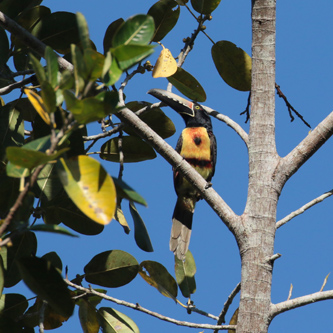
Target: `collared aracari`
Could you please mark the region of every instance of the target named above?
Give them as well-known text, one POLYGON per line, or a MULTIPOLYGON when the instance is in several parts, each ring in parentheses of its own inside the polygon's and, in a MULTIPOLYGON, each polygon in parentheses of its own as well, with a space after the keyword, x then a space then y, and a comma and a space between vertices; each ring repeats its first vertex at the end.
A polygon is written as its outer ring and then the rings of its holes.
MULTIPOLYGON (((182 116, 185 122, 186 126, 179 138, 175 149, 184 159, 196 169, 207 182, 211 180, 215 171, 217 148, 216 139, 212 131, 212 126, 210 117, 200 104, 192 102, 165 90, 159 89, 152 89, 147 92, 152 95, 169 106, 182 116)), ((183 176, 178 170, 173 170, 174 185, 177 196, 178 196, 172 219, 173 223, 171 232, 170 249, 180 260, 184 260, 188 249, 191 235, 193 215, 196 203, 201 198, 200 194, 183 176)))

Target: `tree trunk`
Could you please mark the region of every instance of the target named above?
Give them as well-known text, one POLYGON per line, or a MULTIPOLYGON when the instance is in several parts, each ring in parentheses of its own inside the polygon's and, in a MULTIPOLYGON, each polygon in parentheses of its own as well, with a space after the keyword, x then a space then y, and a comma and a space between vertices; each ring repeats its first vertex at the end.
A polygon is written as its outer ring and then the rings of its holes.
POLYGON ((244 332, 267 332, 270 321, 269 314, 271 303, 271 288, 273 263, 271 259, 274 253, 274 244, 277 202, 281 190, 280 186, 275 183, 274 174, 279 161, 275 144, 275 20, 276 0, 252 0, 252 79, 250 129, 249 136, 249 174, 248 197, 245 210, 242 219, 244 231, 237 236, 241 257, 242 268, 241 279, 241 290, 240 303, 237 326, 237 333, 244 332))

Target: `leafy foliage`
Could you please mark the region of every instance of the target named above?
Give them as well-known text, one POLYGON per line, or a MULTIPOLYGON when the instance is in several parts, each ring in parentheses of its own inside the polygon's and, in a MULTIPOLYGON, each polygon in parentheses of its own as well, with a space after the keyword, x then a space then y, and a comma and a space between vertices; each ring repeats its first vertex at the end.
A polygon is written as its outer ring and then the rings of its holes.
MULTIPOLYGON (((0 153, 3 166, 0 170, 1 187, 0 191, 2 223, 0 227, 1 235, 0 264, 0 311, 0 331, 31 331, 38 323, 43 312, 45 329, 59 328, 72 315, 74 306, 78 306, 80 323, 84 332, 139 332, 137 325, 126 315, 112 308, 98 307, 101 297, 70 290, 62 275, 62 259, 53 251, 36 258, 37 238, 48 232, 59 236, 96 235, 104 231, 104 226, 115 218, 129 234, 127 211, 122 209, 123 200, 129 201, 129 215, 133 221, 135 242, 144 252, 153 252, 153 246, 146 226, 135 203, 147 206, 146 200, 122 179, 122 173, 117 177, 111 177, 98 160, 86 154, 98 153, 101 160, 118 163, 121 172, 125 164, 148 161, 157 157, 154 149, 139 137, 134 129, 123 124, 118 127, 114 121, 118 111, 125 107, 138 114, 140 119, 164 139, 175 134, 175 126, 160 108, 152 108, 150 103, 143 101, 124 102, 125 97, 119 84, 120 79, 152 71, 153 77, 167 77, 168 82, 190 99, 200 102, 206 101, 206 94, 200 83, 179 65, 168 49, 164 47, 154 67, 144 60, 154 52, 157 43, 173 32, 187 1, 162 0, 155 3, 146 14, 135 15, 125 20, 120 18, 110 23, 104 34, 102 54, 98 51, 90 37, 87 23, 82 13, 52 12, 38 0, 7 0, 0 2, 0 10, 13 19, 31 34, 47 45, 42 55, 14 35, 9 36, 0 28, 0 65, 3 69, 0 79, 1 88, 14 82, 10 75, 5 75, 10 60, 16 71, 28 70, 30 76, 19 99, 0 106, 0 153), (2 294, 3 290, 14 286, 22 279, 36 296, 34 303, 29 305, 24 296, 10 293, 2 294), (101 122, 102 130, 95 139, 89 139, 86 124, 101 122), (59 66, 59 53, 73 64, 72 70, 59 66), (13 217, 8 213, 15 203, 19 206, 13 217), (101 142, 96 152, 91 150, 95 142, 101 142), (24 194, 23 198, 18 198, 21 190, 24 194), (86 140, 93 143, 88 146, 86 140)), ((190 297, 196 290, 194 275, 196 271, 194 259, 189 251, 184 262, 175 260, 175 280, 164 266, 158 262, 146 260, 140 263, 130 254, 121 250, 110 250, 94 255, 84 268, 84 274, 75 276, 74 282, 86 282, 108 288, 122 287, 139 276, 163 295, 176 301, 179 287, 184 297, 190 297)), ((212 49, 213 60, 221 76, 231 87, 236 85, 227 78, 225 67, 231 67, 228 61, 238 56, 233 53, 224 56, 227 43, 218 42, 212 49)), ((190 2, 194 10, 207 16, 216 9, 220 1, 194 1, 190 2)), ((234 64, 235 72, 240 69, 234 64)), ((95 289, 103 293, 108 291, 95 289)))

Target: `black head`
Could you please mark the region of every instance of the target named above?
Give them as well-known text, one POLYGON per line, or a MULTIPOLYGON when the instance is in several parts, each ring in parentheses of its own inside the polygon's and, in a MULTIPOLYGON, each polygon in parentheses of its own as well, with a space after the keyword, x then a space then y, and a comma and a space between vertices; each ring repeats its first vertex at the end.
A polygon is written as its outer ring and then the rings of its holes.
POLYGON ((206 130, 211 130, 212 128, 210 117, 200 104, 195 102, 189 101, 173 93, 160 89, 152 89, 147 92, 169 106, 182 116, 184 120, 187 127, 204 127, 208 129, 206 130))

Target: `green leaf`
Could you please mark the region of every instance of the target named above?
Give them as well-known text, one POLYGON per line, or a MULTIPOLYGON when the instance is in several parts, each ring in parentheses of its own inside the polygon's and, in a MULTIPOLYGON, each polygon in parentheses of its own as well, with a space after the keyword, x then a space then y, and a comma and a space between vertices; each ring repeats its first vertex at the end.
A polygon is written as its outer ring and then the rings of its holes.
POLYGON ((132 216, 134 222, 135 232, 135 240, 139 248, 147 252, 154 252, 153 247, 147 230, 145 224, 133 202, 129 203, 130 212, 132 216))
POLYGON ((122 180, 114 177, 112 177, 115 185, 116 187, 117 194, 117 198, 122 198, 147 206, 147 203, 143 197, 135 191, 126 183, 122 180))
POLYGON ((61 74, 61 76, 59 84, 59 89, 65 90, 69 90, 73 88, 74 84, 74 80, 73 73, 67 70, 64 70, 61 74))
POLYGON ((90 283, 96 284, 105 287, 114 288, 122 286, 127 284, 133 280, 137 274, 139 270, 139 265, 135 258, 131 255, 123 251, 119 250, 112 250, 103 252, 93 257, 89 263, 84 267, 85 277, 86 281, 90 283))
POLYGON ((0 159, 4 164, 6 161, 6 148, 10 146, 22 146, 24 142, 24 124, 23 120, 19 111, 15 109, 13 105, 8 104, 4 106, 0 106, 0 143, 1 141, 0 150, 0 159))
POLYGON ((12 163, 7 164, 7 174, 13 177, 20 177, 29 175, 29 169, 40 164, 46 163, 56 158, 63 153, 68 150, 68 148, 64 148, 55 153, 51 155, 47 155, 45 152, 49 149, 50 145, 50 135, 31 141, 20 148, 18 147, 9 147, 10 155, 12 158, 12 163), (11 148, 20 149, 16 151, 11 148))
POLYGON ((58 77, 59 67, 57 57, 51 47, 47 46, 45 50, 45 57, 47 65, 46 67, 47 69, 48 82, 49 82, 52 88, 54 88, 58 86, 58 77))
POLYGON ((167 78, 169 82, 175 86, 180 92, 190 99, 199 102, 204 102, 206 99, 206 94, 204 90, 198 81, 189 73, 183 69, 179 67, 178 66, 177 71, 174 75, 173 75, 167 78))
POLYGON ((33 232, 27 231, 13 240, 13 246, 9 247, 2 247, 0 250, 0 254, 3 260, 4 267, 5 271, 5 287, 8 288, 12 287, 18 283, 21 279, 21 276, 16 265, 15 260, 20 258, 25 257, 36 254, 37 246, 37 240, 35 235, 33 232))
POLYGON ((19 0, 2 0, 0 3, 0 11, 2 12, 11 18, 15 18, 19 13, 25 10, 40 4, 43 0, 27 0, 23 1, 19 0))
POLYGON ((191 0, 191 3, 194 10, 201 14, 209 15, 210 14, 217 8, 221 1, 222 0, 191 0))
POLYGON ((51 47, 58 52, 64 54, 69 53, 71 44, 78 44, 80 41, 79 33, 77 25, 76 15, 72 13, 66 12, 56 12, 44 17, 36 24, 31 33, 40 40, 51 47))
POLYGON ((24 178, 30 175, 30 170, 26 168, 21 167, 13 164, 9 162, 6 166, 6 173, 9 177, 18 178, 24 178))
POLYGON ((52 252, 47 253, 42 256, 41 258, 47 261, 51 262, 52 265, 61 273, 63 265, 62 266, 62 262, 60 258, 56 252, 52 251, 52 252))
POLYGON ((100 53, 92 49, 86 49, 84 52, 84 59, 88 73, 88 76, 90 81, 94 81, 101 77, 102 75, 104 65, 105 57, 100 53))
POLYGON ((48 81, 44 81, 41 85, 41 96, 43 101, 46 108, 46 110, 49 114, 55 112, 56 110, 56 106, 57 102, 56 101, 56 95, 54 90, 52 86, 48 81))
MULTIPOLYGON (((145 112, 138 117, 147 124, 151 128, 160 136, 164 139, 169 137, 173 135, 176 131, 175 127, 171 119, 167 117, 163 111, 159 108, 155 108, 145 112)), ((151 105, 151 103, 145 102, 130 102, 126 104, 126 107, 135 112, 143 108, 151 105)), ((135 131, 129 126, 125 126, 124 129, 125 132, 131 135, 137 135, 135 131)))
POLYGON ((69 148, 64 148, 50 155, 42 152, 24 148, 22 147, 8 147, 6 150, 8 160, 13 164, 31 170, 39 165, 45 164, 56 159, 65 152, 69 150, 69 148))
MULTIPOLYGON (((49 15, 51 14, 51 10, 47 7, 43 6, 34 6, 34 7, 27 9, 26 9, 19 14, 15 20, 15 21, 25 29, 29 31, 33 30, 32 29, 38 21, 44 17, 49 15)), ((19 41, 16 37, 14 43, 16 46, 19 41)), ((41 2, 43 1, 38 1, 41 2)))
POLYGON ((113 38, 112 42, 112 46, 115 47, 123 45, 146 45, 150 42, 154 32, 154 21, 151 16, 142 14, 137 15, 133 16, 124 22, 117 30, 113 38))
POLYGON ((227 84, 235 89, 242 91, 251 91, 251 75, 252 63, 251 58, 246 52, 239 48, 234 44, 228 41, 220 41, 213 45, 211 52, 213 60, 217 70, 222 78, 227 84))
POLYGON ((17 320, 18 317, 22 316, 25 311, 28 307, 28 302, 24 296, 20 294, 13 293, 9 293, 7 294, 3 294, 0 299, 0 311, 1 315, 14 320, 17 320))
POLYGON ((9 43, 7 35, 5 31, 1 26, 0 29, 0 67, 2 67, 6 64, 9 57, 9 43))
POLYGON ((110 48, 113 46, 112 43, 113 38, 116 32, 123 23, 124 21, 124 19, 120 18, 111 23, 108 27, 106 31, 104 36, 103 43, 104 54, 106 55, 110 48))
POLYGON ((63 279, 57 270, 51 264, 51 263, 43 259, 36 257, 25 257, 27 258, 22 258, 17 261, 20 272, 25 283, 32 291, 42 299, 48 302, 50 306, 60 314, 64 316, 70 316, 73 312, 74 307, 67 284, 63 280, 63 279))
POLYGON ((94 97, 88 97, 84 99, 80 100, 75 97, 69 90, 64 91, 64 95, 67 107, 71 112, 76 120, 81 124, 85 124, 102 119, 107 115, 113 112, 116 112, 116 107, 118 100, 118 94, 115 92, 103 92, 98 95, 94 97))
POLYGON ((55 233, 61 234, 73 237, 79 237, 76 235, 71 233, 71 232, 64 228, 57 225, 47 224, 36 224, 29 228, 29 230, 34 231, 41 231, 55 233))
POLYGON ((102 232, 104 228, 104 226, 95 222, 80 211, 74 203, 69 199, 65 193, 54 200, 48 205, 42 201, 43 214, 43 218, 46 224, 56 224, 63 223, 68 227, 81 234, 88 235, 96 235, 102 232))
POLYGON ((102 307, 98 310, 99 318, 99 322, 102 329, 103 333, 140 333, 139 329, 133 320, 124 314, 116 310, 111 308, 102 307))
POLYGON ((58 161, 57 167, 59 176, 64 188, 68 195, 80 210, 92 220, 103 225, 110 223, 110 222, 114 215, 116 207, 116 190, 112 179, 103 168, 100 163, 91 157, 81 155, 66 160, 62 158, 58 161))
POLYGON ((36 187, 35 191, 39 198, 40 197, 48 199, 46 200, 51 200, 58 195, 63 188, 62 184, 59 179, 57 175, 57 171, 55 167, 55 164, 46 164, 39 174, 37 179, 37 183, 38 189, 36 187))
POLYGON ((87 23, 85 18, 83 14, 78 12, 76 15, 77 22, 80 39, 83 50, 86 51, 86 50, 91 48, 91 45, 89 35, 89 31, 87 23))
MULTIPOLYGON (((122 139, 122 151, 124 155, 124 163, 144 161, 156 158, 156 154, 152 147, 143 141, 139 138, 135 136, 123 136, 122 139)), ((108 141, 102 145, 100 157, 105 160, 116 162, 120 162, 119 151, 119 138, 113 138, 108 141)))
POLYGON ((78 46, 72 44, 71 47, 71 56, 74 67, 75 90, 75 94, 76 96, 81 92, 82 92, 85 86, 85 82, 88 78, 88 70, 85 63, 82 52, 78 46))
POLYGON ((109 85, 111 86, 115 84, 120 78, 123 72, 122 71, 119 67, 117 62, 115 58, 112 58, 111 52, 109 51, 108 50, 105 60, 102 73, 103 81, 105 85, 109 85))
POLYGON ((194 259, 192 253, 189 251, 187 251, 185 261, 179 260, 175 255, 175 270, 176 280, 184 297, 189 298, 196 290, 196 285, 194 276, 196 272, 196 267, 194 259))
POLYGON ((112 53, 116 58, 118 62, 119 68, 123 71, 127 70, 128 69, 145 58, 147 57, 154 52, 154 47, 156 46, 150 45, 120 45, 113 49, 112 48, 112 53))
POLYGON ((165 267, 161 264, 157 262, 153 261, 143 261, 140 265, 140 269, 139 273, 144 280, 149 284, 154 287, 163 295, 172 299, 176 300, 177 294, 177 284, 173 277, 169 273, 165 267))
POLYGON ((117 204, 116 211, 114 218, 123 228, 126 234, 129 234, 130 230, 130 229, 124 214, 122 210, 120 205, 117 204))
POLYGON ((80 299, 79 304, 79 318, 82 329, 84 333, 98 333, 100 325, 99 324, 96 309, 90 302, 85 299, 80 299))
POLYGON ((148 15, 152 16, 154 20, 155 28, 154 37, 153 35, 152 41, 157 42, 162 40, 173 28, 176 24, 178 20, 180 12, 180 8, 174 0, 160 0, 153 5, 148 11, 148 15), (173 9, 176 5, 177 7, 174 11, 173 9))

